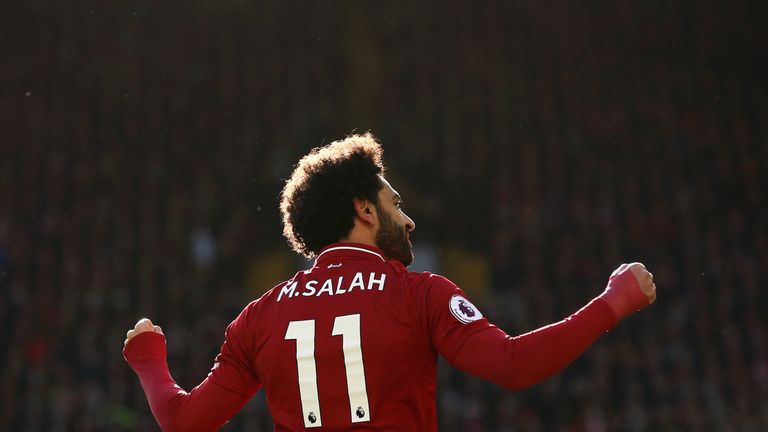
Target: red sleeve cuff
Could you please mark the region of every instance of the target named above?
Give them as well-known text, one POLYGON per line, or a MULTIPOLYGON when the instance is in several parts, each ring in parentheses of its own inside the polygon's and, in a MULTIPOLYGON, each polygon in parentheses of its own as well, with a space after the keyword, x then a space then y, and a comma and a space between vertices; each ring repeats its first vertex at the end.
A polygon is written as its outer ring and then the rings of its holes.
POLYGON ((591 303, 594 303, 594 307, 598 309, 602 309, 602 312, 597 312, 606 320, 607 324, 606 331, 610 331, 619 323, 619 319, 614 309, 610 305, 604 298, 598 296, 597 298, 593 299, 591 303))
POLYGON ((135 362, 139 362, 149 360, 160 360, 165 361, 167 352, 166 349, 165 337, 163 334, 147 331, 136 336, 130 340, 123 350, 123 356, 132 367, 135 362))

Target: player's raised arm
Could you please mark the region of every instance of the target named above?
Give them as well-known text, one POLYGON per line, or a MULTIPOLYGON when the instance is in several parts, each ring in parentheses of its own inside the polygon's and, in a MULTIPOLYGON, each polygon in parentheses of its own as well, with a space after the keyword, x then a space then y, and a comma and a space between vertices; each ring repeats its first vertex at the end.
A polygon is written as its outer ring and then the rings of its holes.
MULTIPOLYGON (((256 381, 237 389, 221 384, 227 381, 219 376, 236 376, 240 378, 243 374, 238 371, 237 361, 233 361, 233 347, 225 342, 214 366, 214 371, 199 385, 188 393, 177 385, 170 374, 166 358, 167 354, 164 334, 159 326, 153 325, 149 319, 144 318, 138 321, 134 328, 128 331, 124 346, 123 355, 138 376, 149 403, 151 411, 163 431, 215 431, 240 410, 258 388, 256 381)), ((248 383, 247 377, 242 380, 248 383)))
POLYGON ((486 326, 468 334, 453 357, 447 359, 457 368, 509 388, 525 388, 536 384, 556 374, 573 361, 599 337, 612 328, 623 318, 651 304, 656 299, 656 289, 652 275, 642 263, 621 264, 610 277, 605 291, 577 312, 561 321, 519 336, 511 337, 495 326, 486 326))

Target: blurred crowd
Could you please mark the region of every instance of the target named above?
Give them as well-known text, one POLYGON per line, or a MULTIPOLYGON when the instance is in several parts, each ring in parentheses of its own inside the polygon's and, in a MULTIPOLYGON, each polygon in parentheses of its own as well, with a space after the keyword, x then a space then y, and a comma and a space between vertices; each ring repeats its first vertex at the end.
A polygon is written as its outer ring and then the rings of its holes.
MULTIPOLYGON (((120 354, 126 331, 142 316, 151 317, 167 334, 170 370, 187 391, 204 378, 222 342, 224 328, 248 302, 307 263, 290 252, 280 234, 277 197, 296 160, 312 147, 369 129, 383 142, 389 178, 405 198, 404 208, 415 220, 416 268, 438 271, 457 281, 495 324, 516 335, 565 317, 602 291, 610 272, 622 262, 640 260, 654 273, 659 293, 657 304, 620 324, 559 375, 529 390, 513 393, 441 365, 438 380, 439 427, 443 431, 768 430, 768 230, 768 103, 768 59, 761 5, 671 2, 636 5, 480 2, 453 7, 405 3, 381 5, 366 2, 249 4, 241 0, 214 4, 141 1, 111 5, 85 0, 72 3, 19 2, 0 15, 0 35, 10 48, 2 56, 0 100, 0 431, 116 431, 157 430, 138 381, 120 354)), ((271 430, 271 421, 261 392, 223 430, 271 430)))

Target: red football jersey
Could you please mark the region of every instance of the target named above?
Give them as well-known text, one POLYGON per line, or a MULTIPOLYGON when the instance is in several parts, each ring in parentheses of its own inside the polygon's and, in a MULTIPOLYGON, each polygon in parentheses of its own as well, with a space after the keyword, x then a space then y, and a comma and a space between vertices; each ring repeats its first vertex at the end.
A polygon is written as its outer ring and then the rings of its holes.
POLYGON ((339 243, 325 248, 318 256, 313 267, 280 284, 246 307, 227 329, 225 342, 208 379, 225 388, 249 396, 263 384, 277 431, 319 428, 326 430, 436 430, 435 388, 437 355, 442 355, 450 362, 469 335, 492 326, 466 298, 461 290, 446 278, 434 274, 409 272, 400 262, 386 260, 378 249, 359 244, 339 243))
MULTIPOLYGON (((188 393, 175 383, 168 368, 164 334, 156 331, 144 331, 127 342, 122 353, 137 374, 154 416, 163 430, 208 431, 216 429, 234 415, 263 384, 277 430, 324 429, 435 430, 435 371, 438 352, 455 367, 510 389, 524 389, 558 373, 600 336, 615 326, 619 316, 601 294, 577 312, 557 322, 513 338, 490 324, 451 281, 431 273, 410 273, 398 261, 385 261, 378 249, 355 244, 335 244, 323 250, 312 269, 297 274, 247 306, 226 330, 225 342, 207 379, 188 393)), ((641 289, 632 273, 627 271, 608 284, 628 296, 641 289)))

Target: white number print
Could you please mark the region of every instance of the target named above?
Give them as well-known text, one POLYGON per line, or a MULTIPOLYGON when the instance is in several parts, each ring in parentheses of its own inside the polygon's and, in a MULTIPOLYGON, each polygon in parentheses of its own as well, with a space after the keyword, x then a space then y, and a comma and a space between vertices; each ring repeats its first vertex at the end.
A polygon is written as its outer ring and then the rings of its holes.
POLYGON ((343 338, 343 348, 350 406, 351 418, 352 423, 356 423, 370 421, 369 407, 364 368, 361 349, 360 328, 360 314, 341 316, 335 319, 332 335, 337 336, 341 335, 343 338))
POLYGON ((285 340, 296 340, 296 355, 298 374, 299 389, 305 427, 309 428, 322 426, 317 385, 317 377, 314 353, 315 325, 315 320, 304 320, 302 321, 293 321, 289 323, 285 336, 285 340))
MULTIPOLYGON (((370 421, 370 414, 361 346, 360 314, 340 316, 335 318, 332 332, 332 336, 342 336, 342 342, 350 406, 351 422, 357 423, 370 421)), ((314 352, 315 344, 315 320, 303 320, 290 322, 285 335, 285 340, 295 340, 299 388, 304 424, 306 428, 322 427, 322 423, 317 385, 317 376, 314 352)))

